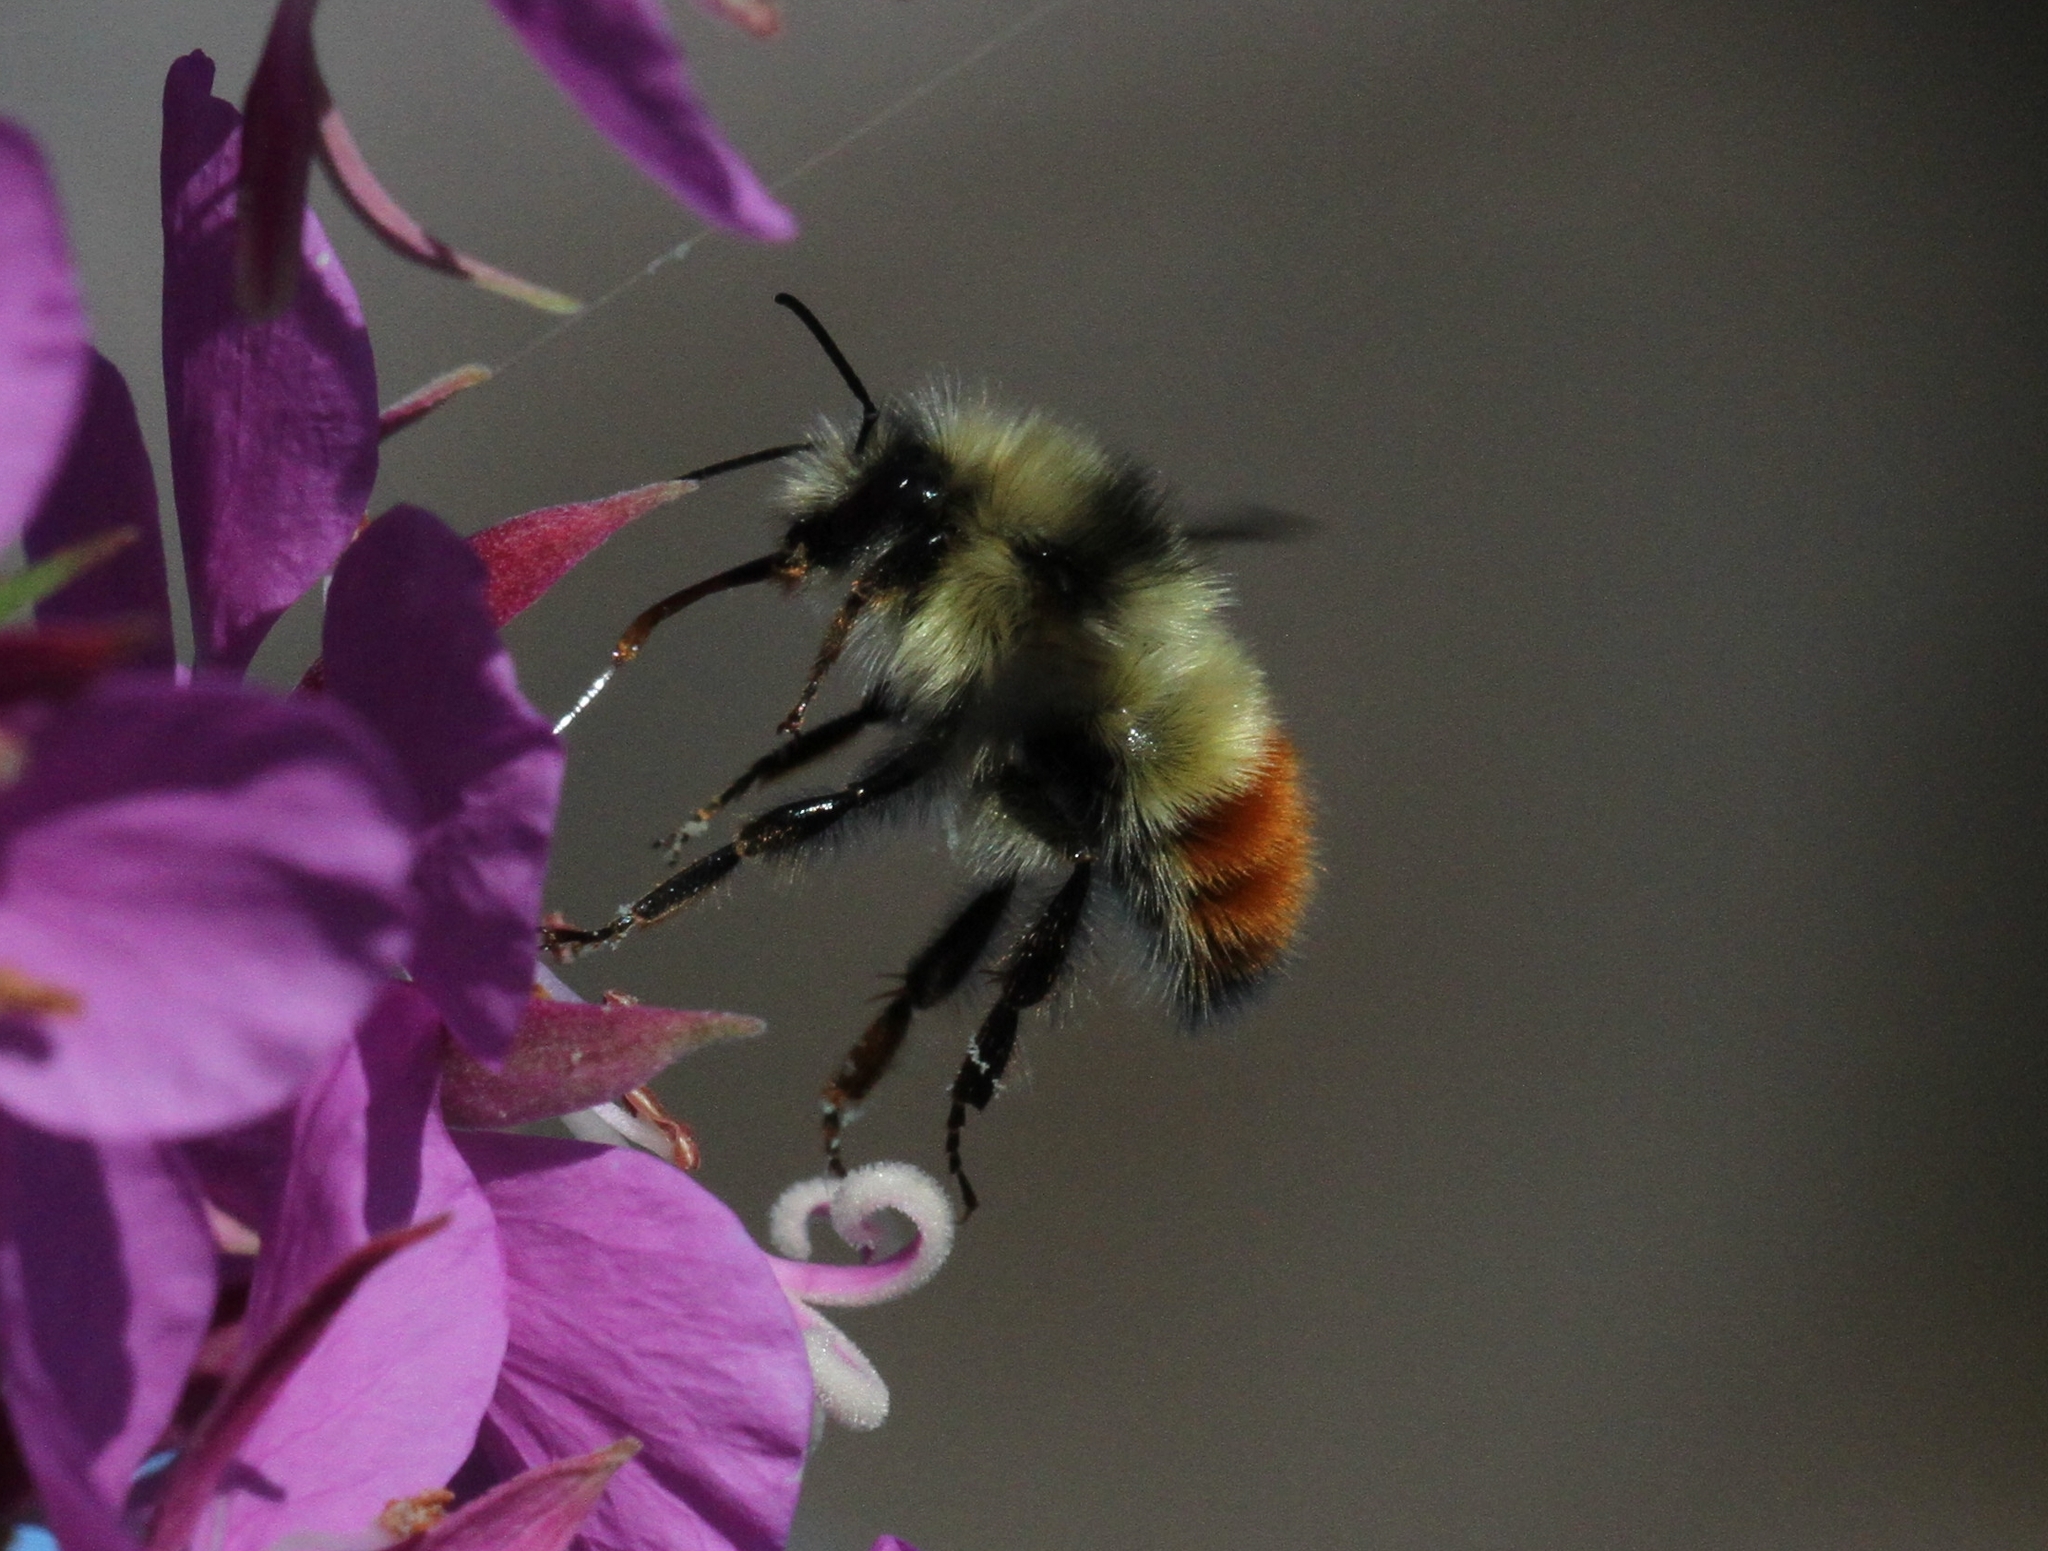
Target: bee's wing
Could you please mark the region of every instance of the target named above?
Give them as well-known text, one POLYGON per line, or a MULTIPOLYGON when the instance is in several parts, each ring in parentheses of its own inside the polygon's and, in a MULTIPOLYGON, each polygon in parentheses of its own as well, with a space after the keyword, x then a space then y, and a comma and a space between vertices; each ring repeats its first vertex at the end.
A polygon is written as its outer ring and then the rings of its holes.
POLYGON ((1188 541, 1199 544, 1294 542, 1313 536, 1323 526, 1317 520, 1301 514, 1257 505, 1247 504, 1227 508, 1186 525, 1183 530, 1188 541))

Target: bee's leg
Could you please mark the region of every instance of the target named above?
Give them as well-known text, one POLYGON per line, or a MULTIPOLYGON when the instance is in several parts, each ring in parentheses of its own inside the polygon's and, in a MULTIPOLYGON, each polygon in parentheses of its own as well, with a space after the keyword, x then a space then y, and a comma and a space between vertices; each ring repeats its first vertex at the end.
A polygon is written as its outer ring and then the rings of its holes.
POLYGON ((890 1067, 907 1034, 913 1013, 932 1007, 952 993, 982 957, 1007 908, 1017 882, 1013 876, 977 895, 911 962, 903 975, 901 987, 846 1055, 837 1074, 822 1092, 823 1130, 828 1167, 835 1176, 846 1173, 840 1151, 841 1132, 861 1102, 890 1067))
POLYGON ((591 947, 616 942, 633 931, 663 921, 738 867, 743 860, 793 849, 821 835, 852 814, 907 789, 930 774, 945 749, 946 734, 938 732, 899 747, 878 766, 841 790, 785 804, 749 820, 732 840, 671 875, 618 913, 602 927, 587 930, 568 926, 543 927, 541 947, 560 958, 571 959, 591 947))
POLYGON ((655 629, 671 617, 704 598, 720 592, 775 579, 792 581, 801 575, 800 563, 787 553, 779 551, 732 568, 669 595, 638 614, 617 639, 606 669, 586 688, 570 709, 553 726, 558 737, 583 713, 608 686, 620 668, 636 658, 655 629))
POLYGON ((835 751, 867 727, 887 717, 879 701, 872 698, 854 710, 798 734, 752 764, 719 794, 696 810, 688 821, 654 843, 672 863, 677 860, 685 843, 704 832, 718 812, 761 782, 779 778, 835 751))
POLYGON ((780 734, 800 733, 809 708, 830 671, 843 654, 858 618, 867 601, 867 595, 858 584, 830 621, 806 683, 797 702, 778 727, 780 734))
POLYGON ((968 1107, 981 1111, 993 1096, 1013 1053, 1020 1013, 1044 999, 1054 988, 1072 947, 1087 901, 1093 870, 1092 860, 1083 860, 1020 937, 1001 974, 997 1000, 974 1037, 953 1084, 945 1144, 949 1170, 961 1190, 964 1215, 971 1214, 979 1203, 961 1165, 960 1144, 968 1107))

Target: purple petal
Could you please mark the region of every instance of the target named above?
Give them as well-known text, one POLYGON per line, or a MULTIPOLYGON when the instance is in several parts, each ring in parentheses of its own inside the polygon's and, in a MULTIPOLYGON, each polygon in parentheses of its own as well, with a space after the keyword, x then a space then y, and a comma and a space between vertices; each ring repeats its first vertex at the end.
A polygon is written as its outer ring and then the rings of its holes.
POLYGON ((0 1114, 0 1327, 9 1414, 53 1530, 67 1551, 132 1548, 116 1519, 134 1472, 169 1422, 215 1303, 214 1253, 195 1188, 170 1149, 154 1143, 98 1144, 50 1136, 0 1114))
POLYGON ((316 62, 312 29, 316 0, 281 0, 245 98, 244 137, 238 179, 237 293, 239 304, 250 317, 275 318, 290 304, 300 278, 300 241, 305 218, 308 183, 320 117, 328 103, 316 62))
POLYGON ((869 1551, 917 1551, 910 1543, 896 1536, 884 1534, 876 1539, 869 1551))
POLYGON ((165 86, 162 173, 165 245, 164 354, 173 479, 200 663, 239 672, 247 665, 275 619, 333 564, 358 526, 377 467, 378 415, 374 365, 358 301, 315 217, 306 214, 301 248, 304 271, 290 307, 274 321, 254 322, 241 315, 235 297, 235 184, 239 163, 238 113, 210 93, 214 64, 197 52, 174 62, 165 86))
POLYGON ((231 684, 205 681, 180 690, 158 676, 114 675, 49 714, 32 740, 26 773, 0 796, 0 965, 72 998, 74 1011, 0 1013, 0 1102, 47 1130, 111 1140, 190 1136, 244 1123, 287 1103, 348 1039, 405 952, 410 904, 411 802, 387 754, 340 706, 287 702, 231 684))
MULTIPOLYGON (((150 1551, 187 1551, 194 1531, 244 1444, 371 1275, 399 1253, 445 1230, 449 1219, 440 1217, 376 1236, 336 1264, 278 1326, 253 1346, 175 1460, 157 1505, 150 1536, 150 1551)), ((255 1473, 243 1464, 244 1480, 255 1473)))
POLYGON ((126 527, 137 535, 126 548, 96 564, 36 607, 37 618, 44 623, 134 623, 146 632, 142 649, 128 659, 138 666, 169 668, 174 662, 169 599, 155 479, 130 392, 120 371, 104 357, 93 351, 86 399, 63 459, 22 539, 31 564, 72 546, 126 527))
POLYGON ((490 1490, 420 1536, 416 1551, 559 1551, 569 1543, 617 1470, 638 1452, 638 1443, 628 1438, 591 1454, 536 1467, 490 1490))
POLYGON ((229 1480, 222 1513, 224 1551, 261 1551, 287 1532, 342 1535, 365 1531, 387 1502, 443 1485, 467 1456, 496 1380, 506 1341, 505 1273, 489 1205, 444 1128, 434 1105, 441 1021, 426 997, 403 985, 391 987, 355 1042, 301 1102, 295 1121, 292 1160, 277 1223, 265 1240, 250 1298, 245 1341, 257 1343, 284 1323, 332 1267, 380 1233, 447 1214, 447 1228, 399 1255, 360 1288, 251 1433, 239 1456, 255 1477, 229 1480))
POLYGON ((764 1256, 728 1209, 683 1173, 636 1151, 534 1137, 472 1132, 458 1139, 497 1215, 512 1290, 510 1346, 486 1432, 504 1470, 589 1450, 624 1432, 646 1448, 619 1476, 583 1527, 590 1551, 642 1551, 649 1545, 691 1546, 696 1551, 780 1551, 792 1517, 810 1425, 812 1386, 801 1335, 764 1256))
POLYGON ((795 222, 724 140, 690 84, 683 59, 658 0, 493 0, 494 7, 515 31, 528 51, 584 115, 644 172, 706 220, 758 238, 781 242, 795 235, 795 222))
POLYGON ((0 118, 0 546, 14 541, 33 511, 58 460, 85 386, 89 329, 73 275, 57 199, 36 143, 24 130, 0 118))
POLYGON ((444 1059, 442 1105, 449 1124, 459 1126, 509 1126, 553 1118, 615 1099, 652 1079, 681 1056, 715 1041, 758 1034, 764 1026, 758 1019, 725 1013, 681 1011, 648 1006, 564 1002, 531 998, 524 1008, 511 1050, 501 1070, 493 1072, 452 1046, 444 1059))
POLYGON ((485 612, 485 568, 464 542, 424 509, 400 505, 377 520, 342 559, 329 595, 323 643, 327 688, 381 731, 413 780, 426 826, 415 881, 421 904, 420 935, 409 966, 414 980, 439 1003, 450 1030, 475 1056, 502 1059, 530 995, 547 854, 565 761, 562 745, 518 691, 515 671, 485 612))

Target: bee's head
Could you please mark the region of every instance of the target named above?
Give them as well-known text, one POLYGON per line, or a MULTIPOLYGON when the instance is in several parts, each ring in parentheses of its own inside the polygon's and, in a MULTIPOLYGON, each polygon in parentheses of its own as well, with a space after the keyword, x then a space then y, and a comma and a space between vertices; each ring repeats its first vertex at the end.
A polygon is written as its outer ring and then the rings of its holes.
POLYGON ((774 299, 800 320, 822 348, 863 409, 857 431, 828 423, 811 442, 781 451, 793 454, 783 502, 791 517, 781 552, 785 576, 800 578, 816 570, 832 575, 853 575, 861 592, 877 595, 913 588, 935 564, 946 543, 946 509, 952 485, 949 469, 913 412, 893 410, 885 416, 826 328, 802 302, 785 292, 774 299))
POLYGON ((924 565, 935 562, 947 543, 956 493, 952 467, 912 418, 892 411, 882 417, 864 447, 844 433, 822 435, 790 462, 784 507, 791 514, 783 546, 794 568, 857 575, 890 591, 915 582, 924 565))
POLYGON ((794 297, 775 298, 806 324, 862 407, 858 423, 828 420, 808 442, 762 456, 787 457, 781 507, 787 520, 778 573, 791 581, 814 574, 849 583, 862 601, 915 600, 952 554, 982 558, 974 573, 988 582, 1007 569, 1017 591, 1046 583, 1061 592, 1067 573, 1131 558, 1129 538, 1155 547, 1164 539, 1147 517, 1154 505, 1148 480, 1109 458, 1093 440, 1041 415, 1012 413, 942 383, 879 407, 821 323, 794 297), (1106 539, 1116 554, 1096 556, 1106 539))

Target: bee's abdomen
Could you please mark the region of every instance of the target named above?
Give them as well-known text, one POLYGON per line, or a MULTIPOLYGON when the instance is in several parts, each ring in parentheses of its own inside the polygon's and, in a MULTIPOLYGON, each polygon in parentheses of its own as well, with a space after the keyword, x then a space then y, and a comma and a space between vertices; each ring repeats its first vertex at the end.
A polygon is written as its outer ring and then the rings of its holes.
POLYGON ((1272 733, 1251 783, 1199 813, 1169 841, 1182 881, 1183 910, 1176 945, 1178 991, 1187 1011, 1198 1016, 1237 999, 1282 962, 1299 926, 1311 892, 1314 868, 1310 813, 1293 744, 1277 730, 1272 733))

